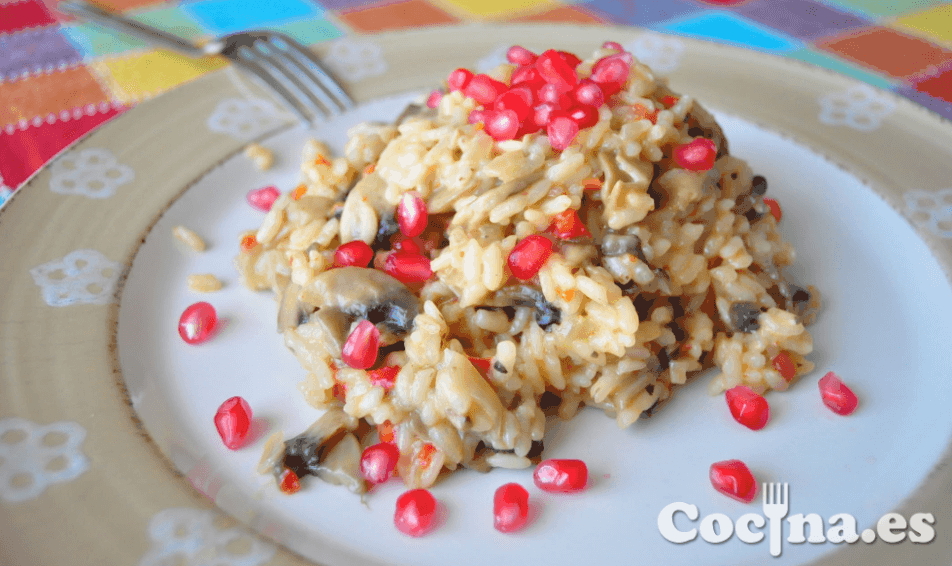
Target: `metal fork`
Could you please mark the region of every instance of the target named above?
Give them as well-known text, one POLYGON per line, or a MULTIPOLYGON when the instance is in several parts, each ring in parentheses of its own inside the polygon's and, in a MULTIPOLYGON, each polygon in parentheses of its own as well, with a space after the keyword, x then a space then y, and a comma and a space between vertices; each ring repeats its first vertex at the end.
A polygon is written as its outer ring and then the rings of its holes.
POLYGON ((287 104, 290 109, 303 121, 310 123, 318 116, 333 116, 353 107, 353 101, 313 53, 292 38, 280 33, 268 31, 253 31, 231 34, 198 46, 173 35, 105 10, 81 0, 61 1, 56 7, 61 11, 131 35, 156 45, 174 50, 192 57, 221 56, 230 60, 240 69, 252 74, 287 104))
POLYGON ((769 543, 771 556, 778 557, 781 553, 782 525, 782 520, 787 514, 789 510, 789 485, 786 483, 765 483, 762 485, 763 497, 763 507, 764 515, 770 519, 770 538, 769 543))

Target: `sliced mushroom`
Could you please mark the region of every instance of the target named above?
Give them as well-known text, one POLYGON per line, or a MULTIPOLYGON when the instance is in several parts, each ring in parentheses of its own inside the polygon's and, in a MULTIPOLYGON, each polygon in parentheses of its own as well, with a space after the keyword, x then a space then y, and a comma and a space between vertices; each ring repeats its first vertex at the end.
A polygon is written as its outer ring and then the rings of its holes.
POLYGON ((362 454, 362 446, 354 434, 348 432, 329 450, 317 468, 317 476, 321 479, 334 485, 342 485, 354 493, 361 494, 366 491, 366 483, 362 477, 360 470, 360 462, 362 454))
MULTIPOLYGON (((348 433, 358 427, 358 420, 339 409, 333 408, 326 411, 318 420, 302 433, 284 443, 283 456, 276 460, 273 472, 278 479, 285 469, 289 469, 300 478, 306 475, 312 475, 319 476, 320 472, 325 469, 324 462, 326 456, 347 436, 354 436, 348 433)), ((360 453, 358 451, 357 458, 359 466, 360 453)))
POLYGON ((279 309, 277 319, 277 328, 279 333, 283 333, 287 329, 296 327, 307 322, 310 312, 300 302, 299 297, 301 286, 290 281, 284 291, 279 302, 279 309))
POLYGON ((310 313, 309 324, 322 324, 329 340, 328 351, 339 352, 352 323, 362 318, 382 326, 381 344, 388 345, 402 338, 411 330, 414 319, 420 311, 419 299, 402 283, 382 271, 356 267, 345 267, 324 271, 299 292, 299 300, 305 310, 310 313))
POLYGON ((697 137, 704 137, 712 140, 717 148, 717 157, 719 158, 729 154, 728 142, 721 128, 713 116, 702 106, 695 101, 691 111, 686 118, 686 123, 688 126, 688 134, 697 137))
POLYGON ((535 320, 543 330, 549 330, 552 325, 561 324, 561 311, 557 306, 545 299, 541 291, 525 285, 515 285, 500 289, 486 306, 501 307, 528 307, 533 309, 535 320))

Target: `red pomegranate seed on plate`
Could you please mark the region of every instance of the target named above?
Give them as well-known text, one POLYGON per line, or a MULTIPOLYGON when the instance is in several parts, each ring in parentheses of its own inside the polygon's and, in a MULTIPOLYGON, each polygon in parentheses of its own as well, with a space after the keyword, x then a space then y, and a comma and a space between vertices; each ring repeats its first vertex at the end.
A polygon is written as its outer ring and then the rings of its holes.
POLYGON ((510 110, 515 112, 520 122, 524 120, 531 114, 533 105, 533 95, 531 90, 527 87, 515 87, 503 93, 494 101, 493 108, 498 111, 503 110, 510 110))
POLYGON ((481 109, 475 109, 470 112, 468 119, 469 124, 481 123, 485 121, 486 116, 487 112, 481 109))
POLYGON ((823 403, 834 412, 840 415, 848 415, 855 411, 858 404, 858 400, 856 396, 849 387, 845 385, 835 373, 831 371, 819 380, 819 387, 823 403))
POLYGON ((380 333, 374 324, 367 320, 362 320, 350 334, 343 345, 341 357, 343 362, 353 369, 367 369, 373 366, 378 354, 380 333))
POLYGON ((548 492, 567 493, 582 491, 587 485, 588 472, 586 464, 582 460, 572 459, 547 459, 537 465, 533 475, 534 483, 538 488, 548 492))
POLYGON ((624 52, 619 54, 610 55, 598 60, 593 66, 590 78, 597 83, 614 83, 623 84, 627 81, 633 59, 629 53, 624 52))
POLYGON ((537 59, 537 55, 525 48, 514 44, 507 52, 507 59, 510 63, 523 66, 530 65, 537 59))
POLYGON ((247 402, 241 396, 235 396, 225 401, 218 409, 214 418, 216 428, 225 446, 232 450, 236 450, 244 443, 251 427, 252 417, 252 411, 247 402))
POLYGON ((394 520, 397 529, 410 536, 417 537, 424 535, 435 526, 434 521, 436 513, 436 500, 427 489, 413 489, 404 493, 397 498, 394 520))
POLYGON ((733 418, 739 423, 753 430, 761 430, 769 420, 769 405, 766 399, 747 386, 741 385, 728 390, 725 394, 726 400, 733 418))
POLYGON ((745 463, 740 460, 735 459, 718 462, 711 465, 709 473, 710 481, 716 490, 734 499, 748 504, 754 499, 757 489, 757 482, 745 463))
POLYGON ((598 122, 599 116, 597 109, 591 106, 577 106, 568 110, 568 116, 582 129, 594 126, 598 122))
POLYGON ((582 79, 572 93, 576 102, 584 106, 590 106, 597 109, 604 104, 606 98, 602 89, 597 83, 590 79, 582 79))
POLYGON ((512 86, 523 85, 535 85, 540 86, 545 83, 534 66, 527 66, 525 67, 520 67, 514 71, 510 79, 510 83, 512 86))
POLYGON ((423 254, 423 245, 419 237, 412 238, 408 238, 402 234, 398 234, 394 240, 392 245, 392 249, 398 251, 404 251, 416 254, 423 254))
POLYGON ((369 482, 373 484, 378 484, 386 482, 391 476, 397 464, 400 454, 397 446, 389 442, 380 442, 380 443, 370 446, 363 451, 360 462, 360 468, 362 477, 369 482))
POLYGON ((570 95, 571 91, 559 85, 549 83, 544 85, 539 88, 537 95, 540 102, 553 104, 555 106, 562 109, 568 108, 572 103, 572 99, 570 95))
POLYGON ((180 318, 178 328, 179 333, 181 337, 186 343, 194 345, 202 343, 210 339, 217 324, 217 315, 214 307, 210 304, 203 301, 191 305, 185 309, 180 318))
POLYGON ((247 193, 246 198, 248 203, 254 208, 264 212, 269 212, 274 202, 280 196, 280 192, 275 186, 267 186, 265 187, 253 190, 247 193))
POLYGON ((487 112, 485 120, 485 125, 486 131, 494 140, 499 141, 514 139, 520 127, 520 119, 517 113, 512 110, 496 110, 487 112))
POLYGON ((335 252, 334 257, 335 266, 340 267, 351 266, 366 267, 373 258, 374 252, 370 246, 361 240, 356 240, 339 246, 335 252))
POLYGON ((402 366, 394 365, 392 366, 386 366, 373 370, 368 371, 368 378, 372 385, 384 388, 385 390, 389 390, 394 386, 396 378, 402 366))
POLYGON ((716 157, 717 149, 713 141, 705 138, 696 138, 691 142, 677 147, 674 152, 674 159, 677 165, 684 169, 692 171, 706 171, 713 168, 716 157))
POLYGON ((517 531, 524 527, 528 519, 529 506, 528 501, 528 491, 522 486, 516 483, 509 483, 500 487, 495 491, 494 500, 494 526, 498 531, 506 533, 517 531))
POLYGON ((432 277, 433 273, 430 267, 430 260, 423 255, 405 251, 394 251, 387 255, 384 267, 385 272, 403 283, 415 283, 427 281, 432 277))
POLYGON ((579 123, 570 117, 563 114, 556 116, 551 114, 546 130, 552 148, 558 151, 562 151, 571 145, 580 129, 579 123))
POLYGON ((467 69, 463 68, 459 68, 451 72, 447 80, 449 88, 453 91, 462 91, 473 77, 473 73, 467 69))
POLYGON ((553 221, 548 230, 562 240, 569 240, 581 237, 590 237, 591 235, 578 215, 577 211, 573 209, 568 209, 553 217, 553 221))
POLYGON ((479 74, 474 76, 463 89, 463 94, 475 100, 481 104, 486 105, 491 104, 496 98, 500 94, 508 89, 507 85, 484 74, 479 74))
POLYGON ((426 104, 428 108, 437 108, 442 98, 443 94, 440 90, 437 90, 432 91, 427 100, 426 104))
POLYGON ((565 58, 558 52, 554 50, 548 50, 539 56, 535 63, 536 68, 541 76, 547 83, 554 84, 566 90, 570 89, 577 83, 577 76, 573 66, 567 62, 565 58))
POLYGON ((281 491, 289 495, 298 492, 301 488, 299 477, 291 469, 285 469, 280 476, 280 480, 279 487, 281 491))
POLYGON ((769 198, 764 198, 763 200, 764 204, 768 206, 772 215, 776 220, 778 222, 780 222, 782 216, 782 212, 778 202, 776 200, 769 198))
POLYGON ((602 46, 603 49, 609 49, 617 51, 624 51, 623 47, 620 43, 612 41, 605 41, 602 46))
POLYGON ((780 352, 771 361, 772 365, 785 380, 789 382, 796 376, 796 367, 794 363, 786 352, 780 352))
POLYGON ((551 255, 553 246, 552 241, 541 235, 531 235, 518 242, 509 255, 507 262, 510 269, 514 276, 522 280, 528 280, 535 276, 551 255))
POLYGON ((403 194, 396 210, 396 217, 400 232, 408 238, 412 238, 418 236, 425 230, 428 220, 428 212, 426 204, 418 193, 411 191, 403 194))
POLYGON ((558 55, 574 70, 581 62, 581 59, 574 54, 566 51, 557 51, 558 55))

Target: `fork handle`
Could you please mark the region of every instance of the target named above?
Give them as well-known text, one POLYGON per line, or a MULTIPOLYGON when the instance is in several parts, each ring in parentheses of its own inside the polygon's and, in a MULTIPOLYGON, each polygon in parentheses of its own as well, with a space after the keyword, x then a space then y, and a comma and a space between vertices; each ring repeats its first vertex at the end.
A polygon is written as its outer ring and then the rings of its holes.
POLYGON ((56 8, 65 13, 76 16, 133 36, 148 42, 180 52, 189 56, 199 58, 205 55, 203 51, 191 43, 166 32, 140 23, 113 12, 107 11, 81 0, 68 0, 57 3, 56 8))

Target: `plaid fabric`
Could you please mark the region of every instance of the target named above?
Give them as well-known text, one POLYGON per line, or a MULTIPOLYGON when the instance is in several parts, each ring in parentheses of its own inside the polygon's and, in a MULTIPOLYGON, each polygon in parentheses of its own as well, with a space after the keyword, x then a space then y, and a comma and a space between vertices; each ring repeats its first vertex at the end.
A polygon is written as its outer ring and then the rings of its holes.
MULTIPOLYGON (((188 0, 180 2, 149 0, 96 0, 99 5, 124 12, 142 22, 194 40, 247 29, 266 28, 282 31, 307 44, 329 41, 346 35, 473 21, 532 21, 622 24, 738 45, 816 64, 898 93, 952 120, 952 3, 926 0, 596 0, 571 2, 567 0, 278 0, 188 0)), ((70 19, 55 12, 55 0, 0 0, 0 201, 69 143, 135 104, 220 67, 220 61, 196 61, 150 47, 135 38, 113 34, 94 25, 70 19)))

